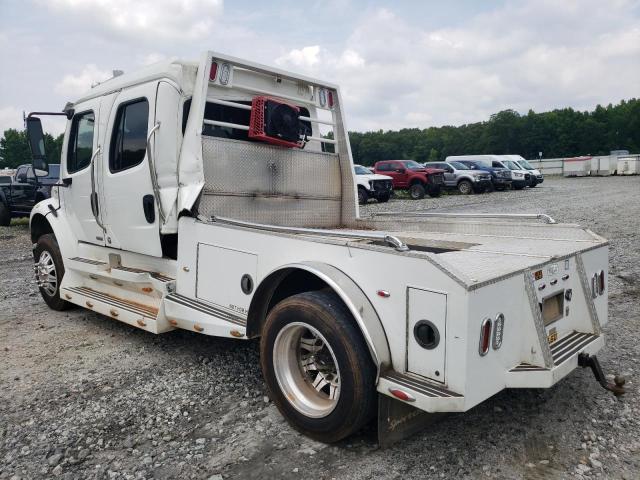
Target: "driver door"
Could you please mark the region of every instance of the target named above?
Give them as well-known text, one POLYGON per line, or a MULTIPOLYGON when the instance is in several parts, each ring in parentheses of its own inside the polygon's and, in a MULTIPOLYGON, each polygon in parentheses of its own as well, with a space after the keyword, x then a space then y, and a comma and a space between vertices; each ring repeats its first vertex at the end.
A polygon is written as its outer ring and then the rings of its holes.
MULTIPOLYGON (((92 160, 96 163, 98 155, 93 155, 99 147, 99 130, 97 121, 100 111, 100 99, 94 99, 87 102, 83 102, 70 121, 64 141, 63 150, 66 154, 62 160, 63 166, 61 176, 64 187, 59 190, 64 199, 64 207, 67 212, 74 234, 79 241, 100 245, 104 245, 104 232, 96 220, 92 206, 91 196, 94 189, 98 190, 96 170, 94 173, 94 182, 92 187, 92 160)), ((101 214, 98 208, 98 220, 101 214)))
POLYGON ((147 155, 147 136, 155 124, 155 109, 157 82, 151 82, 123 90, 117 94, 110 113, 104 140, 102 168, 102 209, 105 227, 107 231, 107 246, 124 250, 160 257, 162 253, 160 241, 159 218, 151 180, 150 171, 147 155))

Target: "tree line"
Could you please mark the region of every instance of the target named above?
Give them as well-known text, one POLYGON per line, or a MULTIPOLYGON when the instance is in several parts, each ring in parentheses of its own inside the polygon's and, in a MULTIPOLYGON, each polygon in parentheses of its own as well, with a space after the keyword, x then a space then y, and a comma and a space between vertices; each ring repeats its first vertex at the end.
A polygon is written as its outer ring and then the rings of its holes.
POLYGON ((536 159, 541 151, 543 158, 557 158, 584 155, 605 155, 612 150, 625 149, 633 153, 640 153, 640 99, 631 99, 614 105, 610 104, 605 107, 599 105, 592 111, 583 112, 568 108, 539 113, 530 110, 525 116, 513 110, 505 110, 490 116, 488 121, 455 126, 430 127, 425 129, 411 128, 395 131, 349 132, 350 140, 354 162, 368 166, 380 160, 391 159, 413 159, 417 161, 441 161, 450 155, 475 154, 518 154, 528 159, 536 159))
MULTIPOLYGON (((580 155, 597 155, 608 154, 610 150, 626 149, 634 153, 640 152, 640 99, 634 98, 614 105, 598 106, 592 111, 582 112, 567 108, 540 113, 531 110, 524 116, 513 110, 504 110, 493 115, 486 121, 457 126, 430 127, 425 129, 409 128, 396 131, 348 132, 355 164, 371 165, 379 160, 392 159, 413 159, 419 161, 442 161, 449 155, 470 154, 519 154, 529 159, 537 158, 540 151, 545 158, 570 157, 580 155)), ((0 140, 0 168, 6 167, 13 168, 21 164, 30 162, 30 153, 25 131, 7 129, 0 140)), ((59 161, 63 136, 45 134, 46 152, 52 164, 59 161)))

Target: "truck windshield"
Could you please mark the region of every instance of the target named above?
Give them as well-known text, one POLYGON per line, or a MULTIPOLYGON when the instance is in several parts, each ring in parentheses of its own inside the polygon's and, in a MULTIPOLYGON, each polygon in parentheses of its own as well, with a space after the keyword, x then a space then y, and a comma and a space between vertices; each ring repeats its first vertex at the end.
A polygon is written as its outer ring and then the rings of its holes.
POLYGON ((415 161, 411 160, 407 160, 402 162, 405 166, 405 167, 410 169, 412 170, 423 169, 424 167, 420 164, 415 161))
POLYGON ((526 160, 524 159, 518 160, 518 162, 522 167, 523 167, 528 170, 534 170, 534 167, 526 160))
POLYGON ((510 170, 521 170, 521 167, 517 166, 519 165, 514 162, 509 160, 507 160, 503 162, 510 170))
POLYGON ((369 169, 359 165, 354 167, 355 173, 358 175, 367 175, 372 173, 369 169))
POLYGON ((458 162, 449 162, 449 165, 453 166, 455 169, 460 170, 465 170, 470 169, 469 167, 462 163, 458 162))

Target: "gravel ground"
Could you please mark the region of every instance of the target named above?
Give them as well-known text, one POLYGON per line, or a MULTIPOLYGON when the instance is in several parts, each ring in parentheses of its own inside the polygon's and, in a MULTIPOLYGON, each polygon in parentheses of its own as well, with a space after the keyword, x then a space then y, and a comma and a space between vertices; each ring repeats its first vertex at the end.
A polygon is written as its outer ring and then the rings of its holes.
POLYGON ((179 330, 158 337, 81 309, 59 312, 48 311, 32 280, 31 251, 26 225, 0 228, 0 328, 2 367, 0 374, 0 478, 202 478, 206 479, 249 478, 389 479, 400 478, 578 478, 587 477, 640 479, 639 329, 640 311, 640 177, 612 178, 548 179, 536 189, 467 196, 451 195, 419 201, 398 200, 362 208, 362 214, 379 210, 419 210, 495 212, 546 212, 561 221, 580 223, 611 240, 610 323, 605 329, 608 345, 599 357, 605 370, 626 375, 629 394, 619 401, 599 387, 588 370, 576 371, 550 390, 512 390, 502 392, 467 413, 451 415, 420 434, 383 451, 377 447, 373 427, 332 447, 308 440, 291 429, 268 400, 260 374, 257 343, 209 338, 179 330))

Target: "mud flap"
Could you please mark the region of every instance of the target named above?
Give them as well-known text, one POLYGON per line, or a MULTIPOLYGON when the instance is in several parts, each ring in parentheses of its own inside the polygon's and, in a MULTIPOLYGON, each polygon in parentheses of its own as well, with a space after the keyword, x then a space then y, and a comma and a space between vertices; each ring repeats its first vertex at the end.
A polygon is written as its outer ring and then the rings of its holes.
POLYGON ((397 442, 405 439, 446 417, 447 413, 431 413, 425 412, 410 405, 382 394, 378 394, 378 443, 381 448, 386 448, 397 442))

